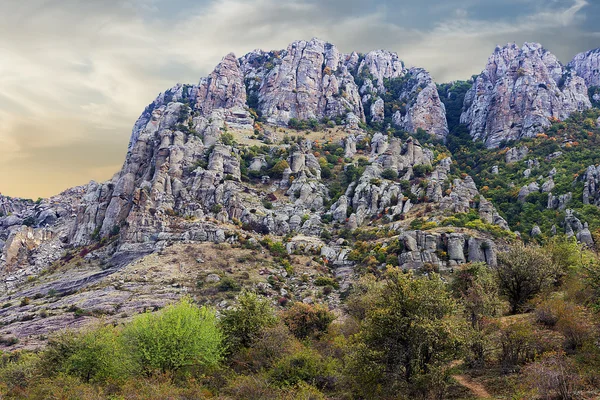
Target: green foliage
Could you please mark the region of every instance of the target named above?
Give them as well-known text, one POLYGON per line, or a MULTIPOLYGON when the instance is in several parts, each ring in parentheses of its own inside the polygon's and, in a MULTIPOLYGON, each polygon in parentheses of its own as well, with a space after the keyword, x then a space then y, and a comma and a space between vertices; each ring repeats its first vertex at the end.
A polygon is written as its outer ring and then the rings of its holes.
POLYGON ((415 165, 413 168, 413 173, 416 178, 423 177, 429 174, 433 171, 433 167, 431 165, 419 164, 420 165, 415 165))
POLYGON ((466 320, 471 324, 471 330, 467 338, 467 349, 466 358, 469 365, 477 367, 483 367, 489 357, 489 351, 491 347, 491 337, 494 331, 488 322, 492 318, 500 316, 506 307, 504 302, 500 299, 500 294, 495 272, 484 263, 465 264, 458 270, 451 283, 451 289, 454 295, 460 302, 463 307, 466 320))
POLYGON ((276 179, 281 179, 283 175, 283 173, 289 166, 288 162, 285 160, 279 160, 269 171, 269 176, 276 179))
POLYGON ((218 325, 214 310, 204 307, 199 308, 188 298, 184 298, 179 303, 170 305, 155 313, 146 313, 138 316, 125 328, 123 333, 134 359, 146 374, 176 372, 191 368, 203 370, 215 367, 221 362, 223 351, 223 335, 218 325))
POLYGON ((588 91, 589 97, 592 103, 593 107, 600 108, 600 101, 594 100, 594 96, 600 95, 600 87, 596 86, 592 86, 588 88, 588 91))
POLYGON ((221 135, 220 139, 223 144, 226 145, 234 145, 236 142, 234 137, 233 134, 232 134, 228 132, 223 132, 221 135))
POLYGON ((304 339, 310 337, 318 337, 327 332, 329 325, 336 318, 333 314, 323 306, 319 305, 312 305, 296 302, 293 306, 282 314, 282 320, 296 337, 300 339, 304 339))
POLYGON ((417 278, 410 274, 405 274, 396 267, 388 270, 383 281, 376 292, 371 294, 367 303, 363 305, 365 317, 362 321, 361 328, 354 350, 348 362, 349 367, 356 380, 355 392, 371 397, 384 387, 387 394, 407 387, 415 390, 425 390, 427 380, 431 382, 442 372, 437 368, 441 363, 448 362, 458 356, 466 328, 465 324, 460 318, 460 307, 447 290, 439 276, 417 278))
MULTIPOLYGON (((446 111, 446 115, 449 131, 452 133, 448 139, 455 135, 456 130, 460 123, 460 116, 462 112, 464 100, 467 91, 472 87, 473 83, 466 81, 457 81, 450 83, 437 85, 437 87, 440 98, 445 106, 446 111)), ((469 139, 471 141, 470 136, 469 139)))
POLYGON ((319 276, 314 280, 314 284, 317 286, 329 286, 333 288, 339 288, 339 284, 335 279, 328 277, 323 276, 319 276))
POLYGON ((275 316, 274 311, 268 300, 260 297, 255 293, 244 291, 239 296, 235 307, 223 311, 220 323, 227 340, 229 350, 234 351, 241 347, 249 347, 263 331, 266 328, 274 325, 277 320, 275 316))
POLYGON ((42 357, 42 361, 49 369, 75 376, 86 382, 101 382, 114 381, 126 378, 134 369, 134 365, 124 347, 117 330, 111 326, 105 326, 90 329, 80 333, 64 332, 50 339, 42 357))
POLYGON ((319 129, 320 125, 318 120, 313 118, 312 118, 308 120, 300 120, 296 118, 291 118, 288 122, 288 126, 293 129, 298 130, 305 130, 310 129, 315 131, 319 129))
POLYGON ((384 179, 394 180, 398 178, 398 172, 392 169, 386 169, 382 171, 381 177, 384 179))
MULTIPOLYGON (((454 160, 451 171, 455 177, 466 173, 472 177, 483 195, 495 205, 501 216, 505 218, 511 228, 520 232, 526 240, 534 225, 538 225, 544 234, 548 234, 553 225, 559 226, 564 220, 564 211, 547 209, 547 193, 534 193, 527 197, 523 203, 518 201, 518 189, 535 181, 540 176, 547 177, 552 169, 556 169, 553 179, 555 184, 552 194, 556 196, 571 192, 574 198, 568 205, 580 219, 589 223, 591 232, 600 228, 600 210, 597 206, 583 205, 582 200, 584 183, 581 178, 588 166, 600 164, 600 153, 596 150, 600 144, 600 131, 594 123, 600 114, 599 109, 591 109, 581 113, 573 113, 566 121, 553 121, 544 133, 532 138, 520 138, 518 145, 529 147, 529 153, 525 160, 509 164, 505 160, 507 146, 516 146, 516 143, 505 143, 498 149, 486 149, 481 141, 473 142, 466 127, 459 124, 448 137, 446 145, 451 152, 454 160), (527 159, 536 160, 540 166, 534 166, 529 177, 524 176, 523 172, 529 167, 525 164, 527 159), (499 174, 492 174, 492 166, 498 166, 499 174), (556 152, 563 153, 557 156, 556 152)), ((544 241, 543 235, 535 240, 544 241)))
POLYGON ((231 277, 226 276, 220 279, 218 286, 219 291, 223 292, 234 291, 238 291, 242 290, 240 285, 236 280, 231 277))
POLYGON ((506 251, 498 254, 498 266, 496 270, 501 291, 506 297, 510 304, 512 313, 516 313, 530 300, 538 293, 554 284, 561 273, 559 267, 553 262, 552 257, 544 248, 534 245, 526 246, 518 241, 506 251))
POLYGON ((335 372, 335 365, 332 360, 321 356, 317 351, 305 348, 285 357, 275 365, 271 374, 271 379, 277 386, 291 386, 303 382, 320 388, 324 388, 332 385, 334 381, 335 372))

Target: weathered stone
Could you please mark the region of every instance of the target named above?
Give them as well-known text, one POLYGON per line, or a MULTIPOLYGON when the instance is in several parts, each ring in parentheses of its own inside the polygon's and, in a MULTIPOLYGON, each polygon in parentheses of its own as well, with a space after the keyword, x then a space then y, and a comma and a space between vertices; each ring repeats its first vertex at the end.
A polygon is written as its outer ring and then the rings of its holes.
POLYGON ((600 49, 595 49, 587 52, 577 54, 574 58, 568 65, 568 67, 575 71, 585 82, 588 87, 596 86, 600 86, 600 49))
POLYGON ((461 116, 461 123, 468 125, 472 138, 483 140, 488 147, 497 147, 502 141, 534 136, 550 124, 550 118, 565 119, 573 112, 584 110, 591 107, 584 80, 561 65, 557 58, 538 44, 525 43, 522 48, 510 44, 502 48, 498 47, 488 61, 486 68, 477 78, 474 84, 465 97, 464 112, 461 116))

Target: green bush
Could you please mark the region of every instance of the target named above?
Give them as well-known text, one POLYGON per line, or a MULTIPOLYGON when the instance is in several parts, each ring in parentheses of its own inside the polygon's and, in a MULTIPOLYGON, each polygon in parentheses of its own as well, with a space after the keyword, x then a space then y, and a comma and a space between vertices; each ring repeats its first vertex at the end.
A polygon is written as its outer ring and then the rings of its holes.
POLYGON ((226 276, 221 279, 217 287, 218 287, 219 291, 225 292, 230 291, 239 291, 241 290, 241 286, 235 279, 226 276))
POLYGON ((394 180, 398 178, 398 173, 394 170, 390 169, 386 169, 382 171, 381 177, 384 179, 394 180))
POLYGON ((268 299, 259 297, 256 293, 244 291, 238 297, 238 303, 235 307, 223 311, 222 317, 220 323, 228 344, 228 349, 233 351, 241 347, 246 347, 250 346, 265 328, 274 325, 277 320, 275 316, 274 311, 268 299))
MULTIPOLYGON (((460 307, 447 290, 444 282, 436 275, 429 277, 415 277, 411 274, 406 274, 397 268, 389 268, 383 281, 377 284, 370 283, 365 287, 370 289, 362 296, 352 301, 354 312, 362 316, 361 327, 347 361, 347 371, 354 385, 353 390, 356 394, 374 398, 386 398, 385 393, 389 394, 407 390, 428 392, 432 387, 445 381, 446 372, 437 368, 462 355, 461 349, 467 329, 466 325, 460 314, 460 307)), ((415 397, 424 396, 428 393, 415 393, 415 397)))
POLYGON ((319 276, 314 280, 314 284, 317 286, 329 286, 333 288, 339 288, 339 283, 334 279, 329 277, 319 276))
POLYGON ((276 364, 271 373, 271 379, 277 386, 292 386, 304 382, 316 387, 321 388, 331 387, 335 384, 334 366, 332 360, 324 358, 314 350, 305 348, 285 357, 276 364))
POLYGON ((510 304, 512 313, 517 313, 526 303, 543 290, 553 285, 556 281, 559 272, 556 265, 552 259, 552 255, 542 247, 533 245, 526 246, 520 242, 517 242, 506 251, 498 254, 498 265, 496 271, 501 291, 506 297, 510 304))
POLYGON ((173 372, 178 372, 186 369, 197 368, 201 370, 216 367, 222 360, 224 351, 223 340, 223 334, 218 326, 215 311, 206 307, 199 308, 188 298, 184 298, 178 303, 169 305, 159 312, 141 314, 125 327, 123 334, 126 341, 135 360, 146 374, 173 372))
POLYGON ((47 347, 43 353, 42 358, 46 370, 65 373, 78 378, 85 382, 105 382, 123 379, 133 371, 133 364, 120 339, 118 330, 111 326, 95 327, 79 333, 68 331, 60 334, 50 339, 47 347))

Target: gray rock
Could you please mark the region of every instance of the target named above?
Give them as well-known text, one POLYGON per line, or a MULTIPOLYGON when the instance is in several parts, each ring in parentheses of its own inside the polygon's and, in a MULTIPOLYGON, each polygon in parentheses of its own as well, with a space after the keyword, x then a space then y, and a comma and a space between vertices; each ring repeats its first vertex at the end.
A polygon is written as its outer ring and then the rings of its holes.
POLYGON ((379 122, 383 122, 384 118, 385 118, 384 111, 384 103, 383 99, 379 98, 376 98, 378 99, 374 102, 373 102, 370 109, 372 122, 378 123, 379 122))
POLYGON ((587 52, 577 54, 574 58, 568 65, 568 67, 574 70, 585 82, 589 87, 594 86, 600 86, 600 49, 595 49, 587 52))
POLYGON ((573 112, 582 111, 591 107, 587 92, 587 87, 584 80, 561 65, 557 58, 539 45, 534 43, 526 43, 520 48, 513 43, 502 48, 498 47, 489 59, 486 68, 477 78, 474 84, 465 97, 464 110, 460 122, 467 125, 473 138, 483 140, 488 147, 497 147, 502 141, 534 136, 550 124, 550 118, 565 119, 573 112))
POLYGON ((220 282, 221 279, 219 275, 215 274, 210 274, 205 278, 205 282, 210 283, 215 283, 220 282))
POLYGON ((519 147, 514 147, 509 149, 507 152, 505 156, 505 162, 508 164, 514 163, 522 160, 528 155, 529 151, 529 149, 525 146, 517 146, 519 147))

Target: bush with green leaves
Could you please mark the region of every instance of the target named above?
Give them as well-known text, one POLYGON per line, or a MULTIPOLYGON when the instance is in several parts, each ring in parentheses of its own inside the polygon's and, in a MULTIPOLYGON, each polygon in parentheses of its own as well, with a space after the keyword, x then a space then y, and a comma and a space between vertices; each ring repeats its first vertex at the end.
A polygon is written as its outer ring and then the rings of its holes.
POLYGON ((271 380, 278 386, 291 386, 296 385, 302 382, 321 388, 332 388, 336 383, 335 364, 334 360, 324 357, 314 350, 307 348, 301 348, 300 350, 289 355, 280 360, 274 367, 271 373, 271 380))
POLYGON ((209 308, 196 306, 190 298, 184 298, 178 303, 169 305, 155 313, 144 313, 134 318, 125 328, 123 334, 130 351, 139 366, 145 374, 162 373, 176 373, 186 370, 207 370, 219 365, 223 358, 224 348, 224 336, 218 325, 215 311, 209 308))
POLYGON ((233 351, 241 347, 249 347, 261 333, 266 328, 274 325, 277 321, 273 308, 268 299, 262 297, 253 292, 243 291, 238 297, 236 306, 232 308, 223 311, 220 323, 228 345, 228 350, 233 351))
POLYGON ((489 324, 490 319, 502 315, 507 305, 500 297, 500 291, 494 270, 489 267, 484 263, 472 263, 460 267, 453 278, 450 286, 454 295, 462 305, 466 320, 471 324, 471 330, 467 338, 466 362, 471 366, 480 367, 484 366, 491 352, 492 346, 491 338, 494 333, 494 327, 489 324))
POLYGON ((398 178, 398 174, 397 171, 389 168, 382 171, 381 176, 383 179, 394 180, 398 178))
POLYGON ((498 264, 496 271, 501 291, 510 304, 512 314, 519 312, 524 305, 536 295, 545 289, 550 287, 556 282, 557 278, 560 274, 560 270, 552 259, 552 255, 545 249, 536 245, 525 245, 520 242, 516 242, 506 251, 498 254, 498 264))
POLYGON ((441 278, 434 274, 429 277, 417 277, 412 274, 406 274, 397 268, 389 268, 382 281, 368 290, 366 301, 360 305, 364 317, 352 351, 347 360, 347 371, 352 377, 354 393, 372 398, 398 392, 427 391, 428 383, 440 382, 439 378, 446 376, 447 372, 439 367, 461 356, 461 350, 467 328, 458 304, 452 297, 441 278))
POLYGON ((120 332, 110 325, 92 328, 79 332, 67 331, 59 334, 49 340, 48 345, 42 355, 42 361, 45 370, 50 371, 60 372, 77 377, 85 382, 101 382, 114 381, 125 378, 135 370, 135 366, 120 337, 120 332))

